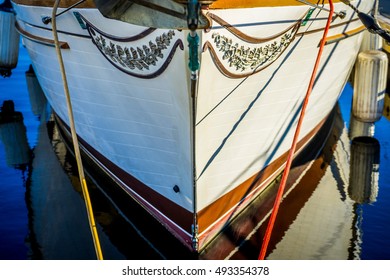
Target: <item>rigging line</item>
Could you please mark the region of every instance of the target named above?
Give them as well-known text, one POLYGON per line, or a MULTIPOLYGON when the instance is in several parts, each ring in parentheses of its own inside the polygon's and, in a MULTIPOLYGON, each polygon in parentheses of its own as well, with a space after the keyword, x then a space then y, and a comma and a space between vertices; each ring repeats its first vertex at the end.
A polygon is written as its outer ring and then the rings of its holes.
POLYGON ((346 5, 348 6, 358 14, 360 11, 359 12, 358 8, 351 4, 349 0, 341 0, 341 2, 342 2, 346 5))
POLYGON ((297 1, 310 6, 316 8, 321 9, 319 10, 323 10, 329 12, 330 12, 330 10, 323 7, 324 5, 325 4, 320 5, 311 3, 305 0, 295 0, 297 1))
POLYGON ((56 13, 56 17, 58 17, 63 14, 70 10, 86 1, 87 0, 82 0, 80 1, 79 1, 76 3, 68 7, 68 8, 57 14, 56 13))
POLYGON ((58 58, 61 75, 63 83, 63 88, 65 93, 66 99, 71 132, 75 155, 77 163, 79 175, 80 182, 86 206, 89 224, 94 244, 96 255, 99 260, 102 260, 103 258, 100 242, 93 214, 92 204, 91 203, 85 177, 84 170, 81 158, 80 149, 77 136, 72 106, 68 84, 66 76, 65 68, 59 43, 57 30, 56 19, 56 14, 60 1, 61 0, 56 0, 53 6, 52 15, 52 31, 54 39, 57 58, 58 58))
POLYGON ((358 17, 362 23, 370 33, 376 34, 380 36, 385 40, 386 44, 390 44, 390 33, 386 30, 382 28, 375 17, 376 13, 377 15, 378 7, 377 2, 374 3, 373 11, 372 9, 371 12, 371 16, 370 14, 359 11, 359 9, 351 4, 349 0, 341 0, 343 3, 350 7, 357 13, 358 17))
MULTIPOLYGON (((330 12, 330 10, 326 8, 324 8, 324 3, 321 4, 323 5, 314 4, 309 2, 305 0, 295 0, 297 1, 310 6, 327 12, 330 12)), ((345 12, 334 12, 334 14, 342 19, 344 19, 346 15, 345 12)))
POLYGON ((87 0, 82 0, 80 1, 79 1, 70 6, 61 12, 57 14, 56 13, 54 14, 53 12, 52 17, 50 17, 46 16, 42 18, 42 22, 45 24, 47 24, 51 22, 54 17, 58 17, 63 14, 74 8, 79 5, 86 1, 87 0))
POLYGON ((260 260, 264 260, 272 233, 276 218, 283 195, 287 180, 291 167, 292 162, 295 152, 299 136, 305 114, 306 108, 308 104, 311 93, 313 89, 322 54, 325 46, 326 40, 327 35, 332 21, 334 10, 333 0, 328 0, 330 9, 326 26, 320 44, 316 60, 311 77, 303 104, 291 147, 288 156, 285 169, 283 173, 279 188, 276 197, 269 222, 264 236, 263 242, 260 253, 258 259, 260 260))
MULTIPOLYGON (((94 182, 99 189, 110 203, 111 203, 114 208, 119 214, 131 227, 138 235, 141 239, 145 241, 145 242, 151 249, 155 251, 155 253, 159 255, 163 260, 167 260, 167 257, 161 252, 159 250, 142 232, 137 226, 134 222, 132 222, 116 203, 110 196, 103 188, 98 185, 100 184, 91 177, 93 176, 89 176, 94 182)), ((87 170, 87 175, 89 175, 87 170)))
MULTIPOLYGON (((246 77, 234 88, 221 100, 206 114, 203 118, 196 123, 196 127, 198 125, 205 119, 216 109, 232 94, 251 76, 252 75, 250 75, 246 77)), ((256 67, 255 71, 257 69, 256 67)))

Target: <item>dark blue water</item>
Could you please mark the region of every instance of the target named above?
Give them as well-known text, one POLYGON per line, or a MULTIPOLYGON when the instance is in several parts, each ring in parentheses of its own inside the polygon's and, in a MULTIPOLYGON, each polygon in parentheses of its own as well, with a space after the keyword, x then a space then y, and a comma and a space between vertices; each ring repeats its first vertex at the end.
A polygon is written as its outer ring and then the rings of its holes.
MULTIPOLYGON (((18 67, 13 70, 11 78, 0 78, 0 107, 4 100, 12 100, 16 111, 23 115, 23 120, 14 121, 14 131, 19 132, 14 140, 8 138, 10 128, 1 123, 0 152, 0 259, 94 259, 94 254, 74 162, 59 137, 58 132, 50 116, 50 110, 39 97, 32 98, 27 88, 26 75, 30 62, 26 50, 21 46, 18 67), (9 142, 18 142, 15 149, 9 142), (20 155, 11 157, 15 151, 19 151, 20 155)), ((315 235, 316 225, 319 219, 315 212, 319 209, 321 201, 327 204, 324 216, 331 216, 328 228, 336 228, 346 221, 351 221, 346 227, 345 236, 320 236, 311 247, 308 243, 303 251, 308 251, 300 258, 321 258, 344 259, 349 258, 372 259, 390 259, 390 176, 390 121, 383 116, 375 125, 375 138, 380 142, 380 154, 379 175, 376 198, 369 202, 353 203, 347 198, 346 183, 341 182, 342 166, 342 156, 335 154, 331 155, 327 172, 332 173, 330 177, 325 173, 319 182, 316 190, 300 207, 299 213, 287 227, 272 254, 276 258, 289 259, 292 253, 284 247, 293 249, 298 240, 294 236, 296 228, 305 227, 307 235, 315 235), (325 250, 341 240, 345 240, 346 251, 342 252, 337 251, 330 253, 325 250), (331 214, 338 206, 345 214, 344 221, 331 214), (327 196, 333 192, 337 194, 333 201, 327 196), (335 178, 334 182, 326 178, 335 178)), ((168 249, 154 241, 161 239, 174 246, 175 242, 170 235, 160 234, 156 237, 143 228, 143 218, 138 216, 131 217, 124 212, 135 212, 136 206, 118 207, 112 199, 90 181, 99 230, 105 259, 177 259, 190 257, 185 251, 168 249)), ((341 116, 347 128, 350 124, 350 117, 352 90, 348 84, 340 99, 341 116)), ((342 148, 347 143, 340 135, 335 145, 342 148)), ((390 12, 390 1, 382 1, 383 8, 390 12)), ((350 157, 349 148, 344 148, 346 158, 350 157)))
MULTIPOLYGON (((28 167, 22 167, 22 170, 7 165, 5 152, 5 148, 2 141, 0 141, 0 237, 0 259, 25 259, 28 254, 28 217, 25 199, 26 187, 26 176, 28 171, 28 167)), ((24 49, 22 49, 20 55, 18 67, 13 71, 13 75, 11 79, 0 79, 0 103, 3 104, 3 100, 14 99, 16 110, 22 113, 24 117, 24 124, 27 128, 27 135, 28 145, 30 148, 34 147, 37 143, 39 119, 32 113, 25 80, 25 72, 30 64, 30 61, 24 49)))
MULTIPOLYGON (((380 142, 380 155, 378 193, 375 202, 371 203, 364 203, 358 206, 361 214, 361 221, 360 225, 361 235, 361 259, 390 259, 390 241, 388 237, 390 233, 390 177, 387 175, 390 174, 390 120, 382 116, 381 120, 375 123, 375 133, 374 137, 380 142)), ((347 127, 350 127, 350 118, 351 102, 353 92, 349 84, 341 97, 340 102, 343 118, 347 127)))

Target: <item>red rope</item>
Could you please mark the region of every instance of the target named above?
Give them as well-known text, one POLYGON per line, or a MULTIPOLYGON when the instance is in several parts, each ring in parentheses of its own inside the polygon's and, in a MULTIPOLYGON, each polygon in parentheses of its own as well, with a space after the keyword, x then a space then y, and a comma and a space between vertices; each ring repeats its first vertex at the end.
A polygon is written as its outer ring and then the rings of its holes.
POLYGON ((310 81, 301 111, 294 137, 288 156, 287 160, 286 165, 276 197, 273 208, 268 225, 266 230, 258 260, 264 260, 267 249, 271 236, 277 215, 284 191, 289 173, 290 171, 294 153, 296 149, 298 138, 301 128, 309 98, 313 88, 318 68, 325 44, 327 35, 333 18, 334 8, 332 0, 329 0, 330 9, 328 18, 327 22, 320 45, 316 61, 315 63, 310 81))

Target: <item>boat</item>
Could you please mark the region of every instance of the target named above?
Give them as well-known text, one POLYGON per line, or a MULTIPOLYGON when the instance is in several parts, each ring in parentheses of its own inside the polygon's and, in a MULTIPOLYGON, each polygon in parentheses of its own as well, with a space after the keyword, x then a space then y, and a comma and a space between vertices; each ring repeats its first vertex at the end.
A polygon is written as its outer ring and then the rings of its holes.
MULTIPOLYGON (((272 182, 284 169, 321 41, 326 43, 298 141, 296 155, 305 148, 322 126, 335 105, 346 83, 357 56, 365 28, 359 19, 356 10, 369 13, 374 7, 374 0, 352 1, 333 1, 335 13, 327 37, 322 40, 330 8, 327 1, 269 0, 163 1, 151 0, 111 1, 89 0, 85 1, 63 0, 56 16, 57 32, 72 101, 77 134, 83 153, 111 178, 128 195, 137 202, 190 250, 200 252, 272 182)), ((52 27, 53 1, 37 0, 13 0, 12 4, 16 14, 16 25, 30 56, 34 70, 59 124, 65 131, 65 137, 70 137, 70 124, 52 27)))

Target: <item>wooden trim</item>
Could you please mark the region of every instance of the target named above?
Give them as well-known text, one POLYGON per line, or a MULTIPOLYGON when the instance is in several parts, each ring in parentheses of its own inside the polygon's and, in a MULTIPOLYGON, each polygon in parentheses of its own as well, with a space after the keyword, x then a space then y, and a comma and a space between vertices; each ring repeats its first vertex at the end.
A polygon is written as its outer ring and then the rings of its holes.
POLYGON ((221 26, 226 29, 235 36, 243 41, 253 44, 255 44, 267 42, 275 39, 281 36, 289 31, 295 27, 297 31, 302 21, 302 18, 296 21, 290 26, 288 27, 284 30, 276 34, 269 37, 261 38, 252 37, 244 33, 213 13, 209 13, 206 15, 216 22, 221 26))
POLYGON ((130 37, 120 37, 112 35, 103 31, 98 28, 88 20, 81 14, 77 12, 77 14, 81 17, 83 21, 85 21, 87 28, 87 29, 90 34, 90 30, 88 28, 89 27, 96 31, 100 34, 110 39, 120 42, 131 42, 139 40, 151 34, 155 31, 156 31, 156 28, 147 28, 143 31, 136 35, 134 35, 130 37))
MULTIPOLYGON (((265 7, 295 6, 306 5, 296 0, 217 0, 208 7, 211 9, 225 9, 242 8, 265 7)), ((14 3, 22 5, 38 6, 53 7, 53 0, 13 0, 14 3)), ((59 7, 66 8, 78 2, 77 0, 62 0, 59 7)), ((93 0, 88 0, 77 7, 81 8, 96 8, 93 0)), ((319 0, 306 0, 311 3, 317 4, 319 0)), ((340 0, 335 0, 334 3, 340 2, 340 0)))
MULTIPOLYGON (((300 20, 286 30, 272 37, 264 39, 260 39, 264 42, 272 40, 291 30, 293 34, 291 39, 277 55, 275 59, 264 65, 259 65, 251 71, 246 73, 234 73, 228 70, 221 61, 218 56, 217 52, 209 41, 206 41, 203 46, 203 52, 209 51, 212 59, 218 70, 224 75, 229 78, 236 79, 240 78, 244 78, 258 73, 265 69, 278 60, 281 55, 287 50, 290 45, 295 39, 300 26, 301 20, 300 20)), ((255 42, 256 38, 253 38, 251 40, 255 42)), ((251 39, 247 35, 247 40, 251 39)), ((246 36, 245 34, 240 32, 241 34, 246 36)), ((235 32, 233 34, 237 36, 235 32)), ((260 40, 259 38, 256 40, 260 40)))
POLYGON ((326 40, 325 44, 327 45, 330 44, 335 43, 355 35, 359 34, 365 30, 367 29, 363 25, 355 29, 339 34, 327 37, 326 40))
MULTIPOLYGON (((355 18, 348 21, 344 22, 342 22, 337 24, 331 25, 330 29, 333 29, 342 26, 348 25, 356 21, 359 21, 359 18, 355 18)), ((298 36, 302 36, 319 32, 323 32, 324 30, 324 28, 316 28, 318 29, 314 29, 302 32, 298 32, 297 35, 298 36)))
MULTIPOLYGON (((210 9, 223 9, 244 8, 265 7, 269 7, 292 6, 296 6, 305 5, 305 4, 296 0, 217 0, 217 1, 210 5, 210 9)), ((317 4, 319 0, 306 0, 309 2, 313 4, 317 4)), ((336 0, 333 2, 340 2, 340 0, 336 0)))
MULTIPOLYGON (((30 33, 24 30, 16 23, 16 28, 19 33, 25 38, 34 42, 48 46, 53 47, 55 47, 55 43, 54 40, 49 39, 42 37, 37 36, 30 33)), ((67 42, 60 41, 59 44, 60 48, 63 49, 70 49, 70 48, 67 42)))

